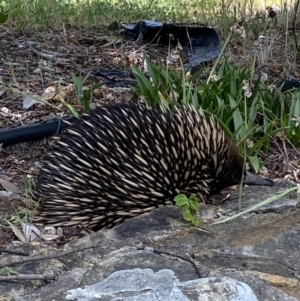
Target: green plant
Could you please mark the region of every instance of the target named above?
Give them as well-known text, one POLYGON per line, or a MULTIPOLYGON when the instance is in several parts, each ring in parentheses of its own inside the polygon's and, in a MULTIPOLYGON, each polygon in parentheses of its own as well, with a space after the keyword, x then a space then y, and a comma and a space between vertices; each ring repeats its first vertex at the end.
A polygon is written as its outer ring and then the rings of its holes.
POLYGON ((88 111, 90 108, 90 103, 92 95, 93 92, 96 87, 91 87, 88 91, 84 91, 83 88, 83 81, 81 76, 81 72, 78 77, 73 73, 71 74, 75 89, 75 90, 78 101, 82 102, 84 111, 88 111))
POLYGON ((281 133, 297 147, 300 143, 300 92, 282 94, 279 89, 272 92, 267 84, 259 78, 253 81, 253 68, 246 67, 238 69, 227 59, 213 67, 212 73, 207 81, 201 81, 197 78, 203 70, 189 78, 184 70, 176 70, 171 67, 155 66, 146 55, 145 58, 150 76, 150 80, 136 67, 132 67, 138 83, 138 87, 132 87, 136 94, 144 96, 149 105, 155 106, 159 104, 169 108, 177 104, 187 105, 192 104, 196 107, 201 107, 206 114, 214 117, 229 136, 236 140, 240 153, 244 155, 257 173, 260 166, 258 155, 261 151, 268 152, 271 141, 276 138, 277 133, 281 133))
POLYGON ((26 177, 24 181, 25 181, 25 200, 24 202, 26 206, 19 208, 14 208, 14 211, 10 217, 9 220, 12 224, 18 225, 23 222, 26 223, 30 223, 32 219, 33 213, 33 211, 35 211, 38 204, 37 203, 32 201, 33 199, 33 192, 34 182, 32 178, 30 177, 26 177))
POLYGON ((183 217, 186 221, 191 222, 193 226, 198 227, 200 223, 201 222, 197 219, 196 215, 199 209, 199 200, 195 195, 191 195, 189 198, 185 195, 183 194, 179 194, 174 198, 175 204, 183 210, 183 217))
POLYGON ((0 24, 2 24, 6 22, 8 20, 9 10, 5 10, 3 6, 0 6, 0 24))
POLYGON ((188 79, 187 72, 182 67, 179 71, 169 66, 165 67, 156 65, 152 63, 148 56, 144 54, 144 56, 149 72, 149 78, 138 68, 136 66, 132 66, 132 70, 138 84, 137 87, 131 85, 131 89, 140 96, 142 95, 150 106, 157 106, 159 103, 168 108, 171 106, 179 104, 189 105, 191 102, 198 108, 198 99, 197 92, 194 88, 193 83, 202 72, 205 69, 201 69, 188 79))
POLYGON ((5 276, 18 275, 19 273, 15 270, 11 268, 7 267, 3 267, 5 268, 1 268, 0 271, 0 276, 5 276))
MULTIPOLYGON (((99 87, 102 83, 92 85, 92 86, 85 90, 84 90, 83 86, 84 80, 82 80, 81 74, 77 77, 73 72, 71 75, 75 87, 75 91, 78 101, 82 103, 83 105, 83 109, 86 113, 90 108, 90 104, 94 90, 99 87)), ((67 107, 74 117, 79 118, 79 114, 74 107, 74 106, 68 103, 61 97, 60 96, 60 101, 67 107)))
POLYGON ((291 92, 288 101, 286 98, 282 100, 286 102, 287 102, 288 106, 283 113, 282 122, 285 127, 285 135, 292 143, 295 147, 299 147, 300 143, 300 92, 295 90, 292 94, 291 92))

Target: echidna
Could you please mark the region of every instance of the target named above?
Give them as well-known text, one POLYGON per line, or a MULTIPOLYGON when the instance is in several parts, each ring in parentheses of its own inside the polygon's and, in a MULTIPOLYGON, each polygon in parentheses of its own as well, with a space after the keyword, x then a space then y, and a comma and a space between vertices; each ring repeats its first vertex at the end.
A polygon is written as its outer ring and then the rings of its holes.
MULTIPOLYGON (((109 228, 120 223, 124 220, 152 210, 157 207, 172 203, 175 196, 180 193, 195 194, 203 200, 226 187, 239 183, 242 177, 243 163, 234 144, 212 118, 207 118, 193 107, 178 107, 173 110, 155 109, 145 105, 127 104, 109 104, 97 108, 84 116, 59 136, 45 157, 42 169, 37 180, 37 194, 40 198, 40 217, 45 223, 57 226, 68 226, 80 223, 90 228, 109 228)), ((273 182, 247 172, 244 183, 255 185, 273 185, 273 182)))

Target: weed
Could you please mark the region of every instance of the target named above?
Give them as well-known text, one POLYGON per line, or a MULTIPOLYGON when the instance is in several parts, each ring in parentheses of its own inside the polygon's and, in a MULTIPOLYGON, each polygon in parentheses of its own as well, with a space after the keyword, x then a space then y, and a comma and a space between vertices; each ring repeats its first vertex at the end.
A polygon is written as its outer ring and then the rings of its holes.
POLYGON ((193 226, 198 227, 200 223, 201 222, 197 219, 196 215, 199 209, 199 200, 195 195, 191 195, 189 199, 185 194, 179 194, 174 198, 175 204, 183 210, 183 217, 186 221, 191 222, 193 226))

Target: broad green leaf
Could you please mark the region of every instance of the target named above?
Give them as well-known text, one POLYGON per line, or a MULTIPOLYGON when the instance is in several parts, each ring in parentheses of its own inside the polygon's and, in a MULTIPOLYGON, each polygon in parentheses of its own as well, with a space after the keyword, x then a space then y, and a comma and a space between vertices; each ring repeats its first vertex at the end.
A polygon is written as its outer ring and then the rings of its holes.
POLYGON ((183 214, 183 218, 187 221, 192 221, 193 217, 190 211, 191 210, 185 210, 185 212, 183 214))
POLYGON ((257 173, 259 171, 260 163, 259 165, 259 160, 257 156, 248 156, 248 158, 252 167, 253 167, 255 172, 257 173))
POLYGON ((197 227, 199 226, 200 222, 196 217, 193 217, 192 220, 192 224, 197 227))
POLYGON ((158 91, 159 99, 161 103, 165 108, 169 109, 169 103, 168 102, 161 93, 162 92, 158 91))
POLYGON ((186 195, 182 194, 177 195, 174 199, 174 201, 175 201, 177 205, 182 206, 184 204, 188 204, 189 200, 186 195))

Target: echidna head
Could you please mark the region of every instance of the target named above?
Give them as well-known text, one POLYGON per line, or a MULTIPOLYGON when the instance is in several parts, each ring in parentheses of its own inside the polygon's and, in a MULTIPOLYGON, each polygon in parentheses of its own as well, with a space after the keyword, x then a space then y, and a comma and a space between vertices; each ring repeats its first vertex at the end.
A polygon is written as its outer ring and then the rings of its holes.
POLYGON ((275 183, 271 180, 252 173, 248 171, 247 171, 244 178, 244 184, 249 185, 266 186, 273 186, 275 183))
POLYGON ((244 166, 244 161, 242 157, 238 152, 238 150, 234 142, 226 136, 222 131, 216 133, 216 135, 222 143, 219 143, 218 154, 214 157, 218 158, 214 162, 215 174, 215 178, 216 182, 212 186, 212 194, 218 192, 227 187, 240 184, 243 179, 243 184, 249 185, 266 186, 273 186, 274 182, 268 179, 262 177, 258 175, 245 170, 243 164, 244 166))
MULTIPOLYGON (((273 186, 274 182, 273 181, 266 178, 264 178, 256 174, 247 171, 245 172, 244 173, 243 184, 249 185, 254 186, 252 185, 263 186, 273 186)), ((242 179, 242 170, 239 168, 232 171, 232 172, 227 179, 226 184, 226 186, 239 185, 242 179)))

